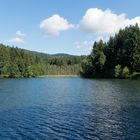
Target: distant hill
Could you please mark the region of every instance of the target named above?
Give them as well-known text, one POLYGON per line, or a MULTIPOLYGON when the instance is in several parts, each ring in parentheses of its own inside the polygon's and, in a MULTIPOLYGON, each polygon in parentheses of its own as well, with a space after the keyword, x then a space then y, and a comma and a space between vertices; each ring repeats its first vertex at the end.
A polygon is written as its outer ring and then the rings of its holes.
POLYGON ((76 55, 72 55, 63 53, 51 54, 40 52, 32 51, 28 50, 24 50, 24 52, 28 53, 26 54, 32 54, 30 55, 36 56, 44 60, 51 65, 60 65, 58 66, 66 64, 66 65, 69 64, 67 65, 71 64, 69 65, 78 64, 87 56, 82 55, 80 56, 76 55))
POLYGON ((74 55, 63 53, 50 54, 41 52, 34 51, 26 50, 24 49, 25 52, 31 54, 35 55, 39 57, 41 57, 45 59, 49 58, 50 56, 51 58, 54 57, 54 58, 61 57, 86 57, 84 55, 78 56, 80 55, 74 55))

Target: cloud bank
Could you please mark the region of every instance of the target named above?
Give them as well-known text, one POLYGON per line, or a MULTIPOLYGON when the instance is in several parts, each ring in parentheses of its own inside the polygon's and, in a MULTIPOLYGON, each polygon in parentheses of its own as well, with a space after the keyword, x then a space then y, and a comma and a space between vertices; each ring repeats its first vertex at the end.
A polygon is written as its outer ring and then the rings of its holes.
POLYGON ((79 28, 84 31, 84 32, 93 34, 98 35, 112 35, 119 31, 121 29, 125 28, 126 26, 133 25, 137 23, 140 25, 140 18, 139 16, 134 18, 130 19, 125 16, 127 15, 123 13, 118 15, 114 13, 110 10, 109 9, 105 10, 103 10, 96 8, 91 8, 87 10, 85 14, 82 18, 79 24, 79 28))

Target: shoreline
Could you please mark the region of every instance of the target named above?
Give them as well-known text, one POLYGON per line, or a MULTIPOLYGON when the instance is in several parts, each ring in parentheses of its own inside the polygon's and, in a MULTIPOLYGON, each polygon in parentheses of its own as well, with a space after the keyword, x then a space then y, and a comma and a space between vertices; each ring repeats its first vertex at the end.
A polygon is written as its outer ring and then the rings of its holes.
POLYGON ((5 79, 18 78, 39 78, 52 77, 56 78, 63 77, 80 77, 80 75, 42 75, 30 77, 22 77, 18 76, 14 77, 9 77, 6 75, 7 76, 4 75, 2 76, 0 76, 0 79, 5 79))
POLYGON ((63 77, 61 78, 70 77, 80 77, 80 75, 43 75, 39 76, 36 77, 40 78, 44 78, 46 77, 55 78, 59 78, 63 77))
POLYGON ((14 79, 19 78, 46 78, 44 77, 48 78, 46 77, 51 78, 59 78, 72 77, 70 78, 78 77, 82 77, 86 79, 127 79, 134 80, 132 79, 140 80, 140 73, 136 73, 127 78, 121 78, 107 77, 93 77, 95 78, 91 77, 93 78, 84 77, 80 75, 69 75, 71 74, 67 75, 41 75, 33 77, 17 77, 19 76, 15 77, 9 77, 6 75, 0 76, 0 79, 7 79, 16 78, 14 79))

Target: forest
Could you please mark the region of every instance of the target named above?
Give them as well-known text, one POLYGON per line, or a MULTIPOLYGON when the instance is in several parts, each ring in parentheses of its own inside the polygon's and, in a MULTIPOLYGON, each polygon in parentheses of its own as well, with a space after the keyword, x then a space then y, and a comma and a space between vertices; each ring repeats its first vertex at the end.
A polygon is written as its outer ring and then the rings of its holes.
POLYGON ((15 47, 6 46, 2 44, 0 44, 0 77, 18 78, 23 77, 35 77, 43 75, 79 75, 80 69, 80 62, 86 57, 82 56, 78 56, 63 54, 50 55, 48 54, 35 52, 22 49, 15 47))
POLYGON ((57 54, 53 55, 26 50, 15 47, 6 46, 0 43, 0 77, 8 77, 12 78, 25 77, 35 77, 45 75, 80 75, 87 78, 127 78, 136 77, 140 75, 140 29, 137 23, 135 26, 130 26, 120 30, 117 34, 110 38, 108 42, 104 42, 101 40, 97 42, 94 42, 92 51, 91 51, 90 55, 86 56, 77 56, 65 54, 57 54))
POLYGON ((137 23, 135 26, 130 26, 120 30, 115 36, 111 37, 110 38, 108 42, 104 42, 101 40, 97 42, 94 43, 93 48, 91 52, 87 57, 87 58, 83 60, 81 65, 82 69, 81 71, 81 75, 88 78, 120 78, 118 79, 125 78, 130 78, 140 76, 140 29, 137 23))

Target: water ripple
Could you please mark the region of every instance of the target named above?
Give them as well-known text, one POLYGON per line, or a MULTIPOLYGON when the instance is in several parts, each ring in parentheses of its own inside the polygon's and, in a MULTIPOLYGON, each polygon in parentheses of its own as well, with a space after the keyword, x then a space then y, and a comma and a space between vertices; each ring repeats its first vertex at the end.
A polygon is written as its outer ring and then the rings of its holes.
MULTIPOLYGON (((33 107, 6 111, 0 112, 0 135, 1 139, 14 139, 12 140, 29 139, 33 140, 36 139, 50 139, 79 140, 77 139, 86 140, 90 140, 95 139, 99 140, 108 139, 114 139, 118 140, 120 139, 124 139, 124 133, 126 136, 131 136, 131 139, 136 139, 140 138, 140 123, 135 126, 132 124, 139 122, 139 118, 135 120, 132 119, 132 116, 125 115, 125 117, 120 118, 120 112, 124 116, 124 114, 128 114, 130 110, 129 108, 123 108, 119 111, 118 108, 113 108, 105 106, 101 108, 96 106, 96 108, 92 107, 91 110, 86 112, 86 107, 82 114, 78 112, 68 111, 70 109, 69 106, 62 110, 53 110, 49 109, 46 105, 39 107, 33 107), (135 130, 135 133, 132 132, 135 130)), ((140 108, 136 108, 138 109, 132 110, 134 116, 138 112, 140 112, 140 108)))
POLYGON ((136 81, 129 81, 127 82, 115 80, 92 80, 77 78, 68 78, 56 79, 44 78, 40 79, 34 78, 36 79, 22 79, 0 80, 0 140, 140 140, 140 83, 136 81), (7 89, 7 84, 9 88, 7 89))

